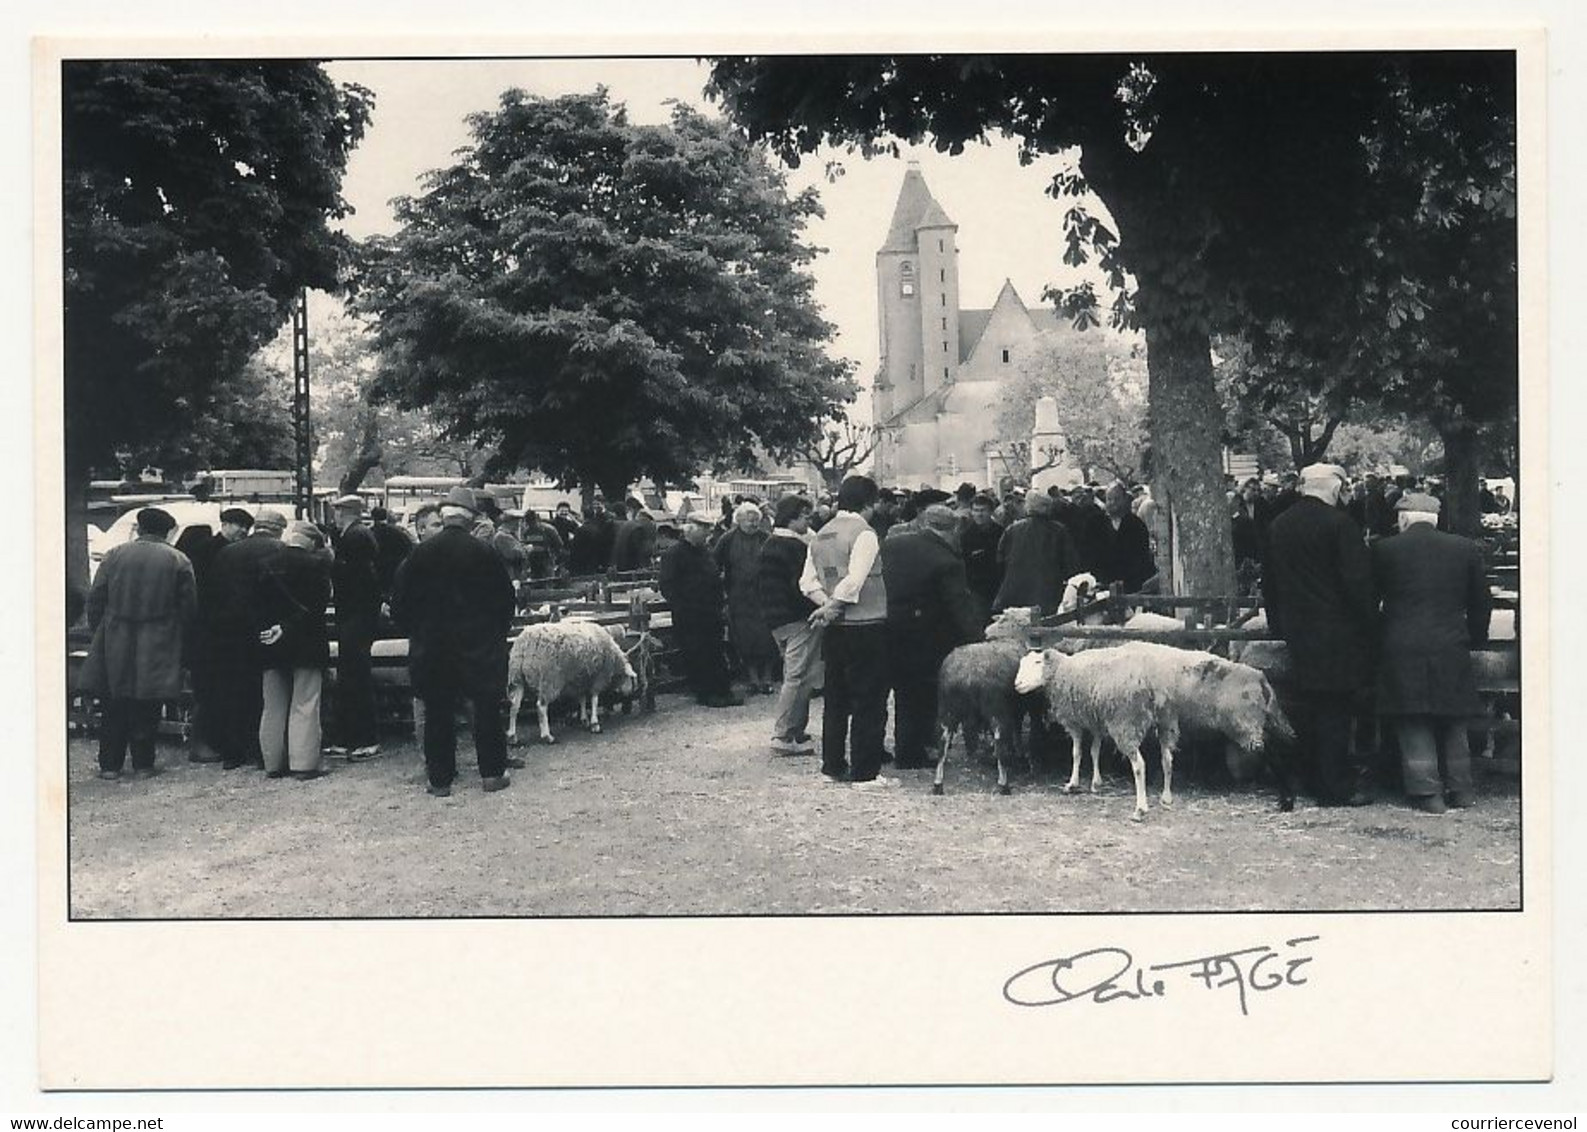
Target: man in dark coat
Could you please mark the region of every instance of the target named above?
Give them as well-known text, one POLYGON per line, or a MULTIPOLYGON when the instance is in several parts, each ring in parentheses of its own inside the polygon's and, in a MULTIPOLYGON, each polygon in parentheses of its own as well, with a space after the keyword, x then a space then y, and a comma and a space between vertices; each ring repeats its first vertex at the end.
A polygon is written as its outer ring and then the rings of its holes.
POLYGON ((1393 724, 1398 739, 1406 794, 1415 807, 1435 814, 1472 804, 1472 786, 1466 720, 1482 713, 1469 648, 1487 639, 1491 602, 1479 548, 1469 539, 1435 530, 1440 502, 1429 494, 1409 493, 1396 504, 1401 534, 1374 543, 1371 552, 1374 579, 1382 602, 1381 647, 1376 683, 1378 712, 1393 724))
POLYGON ((887 597, 887 653, 895 716, 895 768, 902 770, 931 766, 937 711, 937 676, 943 660, 956 646, 981 639, 983 622, 967 580, 964 562, 952 538, 958 518, 945 504, 929 505, 919 518, 923 529, 913 533, 891 536, 882 541, 881 553, 887 597))
POLYGON ((333 753, 345 752, 352 761, 378 756, 375 695, 371 651, 376 636, 383 597, 378 570, 379 547, 374 535, 362 521, 363 502, 360 496, 350 494, 337 499, 334 504, 337 533, 333 537, 334 560, 332 572, 337 642, 336 672, 337 740, 330 748, 333 753))
POLYGON ((997 554, 1004 575, 993 603, 994 612, 1013 607, 1039 606, 1044 615, 1054 612, 1061 602, 1067 580, 1082 569, 1070 532, 1055 516, 1055 501, 1045 493, 1038 493, 1028 498, 1026 516, 1013 523, 1002 535, 997 554))
POLYGON ((988 614, 1002 581, 1002 567, 997 554, 1004 531, 992 517, 997 505, 993 497, 984 493, 973 497, 967 522, 961 519, 959 526, 959 543, 969 587, 976 596, 983 614, 988 614))
MULTIPOLYGON (((211 629, 205 614, 193 618, 184 642, 184 662, 188 669, 193 698, 192 745, 188 758, 190 762, 202 764, 218 762, 222 759, 213 736, 217 709, 213 681, 211 629)), ((209 531, 206 525, 189 527, 176 547, 187 554, 193 564, 199 611, 209 610, 213 604, 207 596, 213 564, 220 551, 248 535, 253 523, 253 515, 241 507, 229 507, 220 511, 220 532, 196 538, 190 546, 182 545, 189 533, 209 531)))
POLYGON ((483 788, 490 793, 509 785, 504 704, 507 678, 508 640, 516 602, 512 584, 499 554, 470 534, 478 513, 472 490, 454 487, 441 506, 442 530, 418 545, 397 574, 392 601, 393 618, 409 637, 409 671, 413 691, 424 704, 423 744, 430 795, 448 797, 456 772, 455 713, 460 699, 472 704, 473 733, 483 788))
POLYGON ((634 513, 634 517, 618 524, 614 533, 611 566, 614 571, 627 572, 646 569, 650 566, 655 553, 656 531, 654 517, 648 510, 641 508, 634 513))
POLYGON ((1102 585, 1108 586, 1122 580, 1125 593, 1141 593, 1156 573, 1149 532, 1144 522, 1132 512, 1130 494, 1121 482, 1116 481, 1105 490, 1105 514, 1096 528, 1098 553, 1091 571, 1102 585))
POLYGON ((389 513, 386 508, 377 506, 370 510, 371 523, 369 530, 376 543, 376 571, 383 602, 389 600, 397 570, 415 545, 415 541, 405 530, 391 522, 389 513))
POLYGON ((286 516, 273 508, 263 508, 255 515, 250 535, 219 550, 214 559, 204 593, 205 616, 209 631, 212 694, 216 705, 214 725, 206 727, 227 771, 262 763, 259 736, 262 702, 262 667, 255 621, 255 604, 263 571, 274 556, 282 552, 280 537, 287 524, 286 516))
POLYGON ((168 511, 147 507, 137 514, 137 538, 108 552, 97 570, 85 607, 93 638, 81 677, 83 689, 100 697, 102 715, 99 750, 100 778, 119 779, 130 747, 133 777, 142 778, 155 774, 155 738, 161 702, 178 698, 182 690, 182 644, 184 628, 196 611, 196 590, 191 562, 165 540, 176 523, 168 511))
POLYGON ((1292 719, 1315 776, 1316 797, 1324 805, 1361 805, 1368 800, 1360 791, 1361 764, 1351 745, 1352 722, 1370 685, 1376 606, 1369 556, 1358 527, 1339 506, 1344 480, 1343 470, 1334 465, 1318 464, 1304 469, 1298 499, 1270 525, 1264 590, 1270 628, 1286 641, 1294 672, 1292 719))
POLYGON ((1117 579, 1106 577, 1102 565, 1104 535, 1102 529, 1107 519, 1092 490, 1084 485, 1076 485, 1071 489, 1069 502, 1070 506, 1058 516, 1067 526, 1071 534, 1078 559, 1078 570, 1092 573, 1102 585, 1110 584, 1117 579))
POLYGON ((716 518, 704 510, 691 513, 681 537, 662 554, 658 575, 659 588, 670 607, 674 638, 679 648, 688 684, 701 705, 712 707, 742 706, 743 700, 732 692, 723 648, 725 596, 718 567, 707 546, 716 518))
POLYGON ((615 535, 615 526, 601 497, 595 497, 583 524, 575 532, 569 551, 569 569, 574 576, 591 575, 605 571, 610 563, 615 535))

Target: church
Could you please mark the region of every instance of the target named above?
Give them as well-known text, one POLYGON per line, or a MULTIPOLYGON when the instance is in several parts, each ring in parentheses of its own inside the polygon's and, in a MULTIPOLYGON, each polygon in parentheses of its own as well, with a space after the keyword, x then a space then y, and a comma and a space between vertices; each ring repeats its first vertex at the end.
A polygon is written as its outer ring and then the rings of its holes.
MULTIPOLYGON (((875 479, 885 486, 935 486, 951 491, 964 481, 991 488, 1007 475, 1023 481, 1029 472, 1029 449, 1016 450, 998 435, 996 424, 1002 383, 1030 353, 1043 333, 1073 333, 1048 306, 1029 310, 1011 282, 1006 280, 990 309, 962 309, 958 273, 957 226, 933 197, 917 162, 909 162, 884 242, 876 254, 880 348, 880 363, 872 390, 873 421, 879 441, 873 458, 875 479)), ((1062 441, 1052 436, 1038 439, 1038 451, 1062 441)))

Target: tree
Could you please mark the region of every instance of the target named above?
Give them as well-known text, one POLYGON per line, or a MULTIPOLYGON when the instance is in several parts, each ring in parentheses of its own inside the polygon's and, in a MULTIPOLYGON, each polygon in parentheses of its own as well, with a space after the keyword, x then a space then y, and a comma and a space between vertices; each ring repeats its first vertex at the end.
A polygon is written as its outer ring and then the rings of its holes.
POLYGON ((350 211, 339 193, 347 158, 362 136, 373 103, 366 89, 332 83, 317 64, 304 61, 70 61, 63 65, 64 382, 69 578, 84 584, 88 573, 83 498, 92 470, 150 463, 186 472, 198 464, 197 435, 239 400, 233 387, 255 351, 278 331, 300 286, 335 288, 350 244, 326 224, 350 211))
POLYGON ((666 125, 637 125, 602 90, 548 100, 510 89, 495 112, 471 115, 472 142, 453 165, 430 175, 424 195, 396 202, 400 233, 375 244, 363 276, 359 307, 376 318, 377 396, 403 409, 427 408, 453 436, 472 438, 492 451, 491 469, 527 467, 613 495, 641 476, 682 483, 701 470, 748 466, 759 448, 775 452, 814 439, 817 426, 853 394, 847 366, 823 353, 834 329, 820 315, 805 268, 818 251, 800 241, 802 227, 821 210, 811 190, 789 197, 784 176, 729 128, 679 104, 666 125))
POLYGON ((879 437, 873 426, 856 423, 845 417, 829 421, 816 440, 795 446, 791 454, 811 464, 821 475, 823 484, 828 491, 835 492, 846 477, 869 458, 877 446, 879 437))
MULTIPOLYGON (((1070 265, 1096 258, 1115 293, 1110 319, 1145 333, 1150 374, 1149 419, 1155 495, 1172 513, 1182 592, 1232 593, 1233 565, 1221 473, 1222 410, 1210 362, 1212 334, 1244 332, 1289 317, 1313 343, 1344 335, 1356 323, 1368 233, 1376 218, 1369 139, 1380 126, 1400 77, 1413 86, 1489 81, 1497 52, 1409 54, 1167 54, 1043 56, 867 56, 719 59, 712 68, 713 91, 748 134, 768 140, 791 162, 829 142, 870 152, 928 138, 951 154, 992 131, 1019 138, 1023 157, 1078 151, 1078 164, 1055 177, 1052 193, 1073 202, 1063 216, 1070 265), (1118 230, 1081 204, 1089 191, 1101 199, 1118 230)), ((1060 308, 1081 326, 1100 324, 1099 299, 1088 283, 1061 296, 1060 308)))
POLYGON ((1258 436, 1270 429, 1282 438, 1290 465, 1297 469, 1324 460, 1336 431, 1352 409, 1347 376, 1337 367, 1324 364, 1302 351, 1289 348, 1290 330, 1282 321, 1264 332, 1262 347, 1253 346, 1253 335, 1222 335, 1215 341, 1215 379, 1227 411, 1228 439, 1258 436))
POLYGON ((1112 477, 1131 481, 1139 474, 1146 443, 1147 382, 1144 361, 1121 341, 1109 341, 1100 334, 1042 335, 1034 349, 1002 388, 996 424, 1005 445, 1024 446, 1021 450, 1028 458, 1037 400, 1048 395, 1057 401, 1060 428, 1068 449, 1037 451, 1044 462, 1030 464, 1031 473, 1045 470, 1065 459, 1084 468, 1102 470, 1112 477))

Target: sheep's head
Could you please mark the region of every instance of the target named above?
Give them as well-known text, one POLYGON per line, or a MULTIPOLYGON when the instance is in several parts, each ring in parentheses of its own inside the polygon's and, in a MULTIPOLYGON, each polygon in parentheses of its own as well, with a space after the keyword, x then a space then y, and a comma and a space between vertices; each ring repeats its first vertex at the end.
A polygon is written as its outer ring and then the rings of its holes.
POLYGON ((1046 667, 1046 653, 1032 650, 1023 656, 1015 678, 1014 687, 1018 694, 1027 694, 1040 688, 1045 683, 1046 667))
POLYGON ((638 690, 638 677, 626 656, 621 658, 622 673, 617 681, 613 690, 618 696, 627 696, 635 694, 638 690))
POLYGON ((1035 607, 1011 607, 1000 612, 985 630, 986 640, 996 640, 1023 639, 1035 622, 1039 609, 1035 607))

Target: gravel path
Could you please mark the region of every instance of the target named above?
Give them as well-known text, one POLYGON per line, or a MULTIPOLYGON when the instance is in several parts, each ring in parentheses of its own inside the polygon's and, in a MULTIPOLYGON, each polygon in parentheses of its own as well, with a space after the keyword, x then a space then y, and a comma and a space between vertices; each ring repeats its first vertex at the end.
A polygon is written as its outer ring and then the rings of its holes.
POLYGON ((1013 796, 996 796, 992 768, 953 752, 945 797, 929 794, 930 771, 903 772, 900 789, 865 794, 823 784, 815 757, 774 757, 766 747, 772 703, 756 697, 745 708, 713 711, 664 695, 654 715, 612 716, 598 737, 564 722, 556 745, 522 748, 529 762, 505 792, 482 793, 465 733, 460 754, 464 769, 449 800, 425 794, 416 744, 388 737, 382 758, 355 766, 333 760, 326 778, 306 783, 189 764, 181 747, 162 746, 159 777, 139 783, 98 781, 91 741, 69 746, 71 907, 78 918, 536 916, 1516 908, 1519 903, 1520 806, 1515 782, 1490 777, 1473 809, 1432 818, 1390 801, 1357 810, 1317 809, 1303 799, 1295 813, 1280 814, 1267 787, 1199 787, 1185 759, 1176 768, 1176 805, 1134 825, 1127 766, 1112 762, 1102 795, 1062 796, 1067 767, 1016 777, 1013 796))

